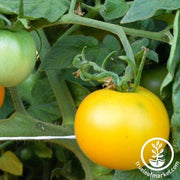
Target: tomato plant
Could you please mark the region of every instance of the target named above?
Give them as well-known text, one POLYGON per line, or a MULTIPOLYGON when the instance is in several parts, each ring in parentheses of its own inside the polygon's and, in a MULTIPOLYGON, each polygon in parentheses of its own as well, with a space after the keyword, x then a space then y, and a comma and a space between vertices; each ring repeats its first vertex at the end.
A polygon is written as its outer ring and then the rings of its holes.
POLYGON ((33 39, 29 33, 25 31, 19 31, 15 32, 8 30, 0 30, 0 44, 1 48, 0 55, 1 60, 0 69, 0 85, 7 87, 17 86, 19 84, 28 77, 31 73, 34 67, 36 60, 36 48, 35 43, 33 39))
MULTIPOLYGON (((125 0, 65 0, 54 1, 50 0, 14 0, 0 1, 0 84, 2 92, 0 102, 4 97, 4 87, 6 87, 5 99, 0 110, 0 151, 0 179, 35 180, 40 178, 44 180, 68 179, 89 180, 116 180, 153 179, 158 176, 165 179, 180 179, 180 166, 175 166, 175 162, 180 162, 180 120, 180 64, 180 0, 165 0, 157 1, 137 0, 133 1, 125 0), (143 143, 150 138, 158 136, 164 138, 172 145, 174 153, 174 159, 169 167, 157 172, 152 171, 141 162, 140 153, 143 143), (161 95, 163 103, 157 98, 161 95), (141 167, 134 165, 137 161, 141 167), (169 170, 173 173, 168 174, 169 170)), ((161 147, 165 150, 158 155, 150 146, 146 146, 144 155, 146 164, 159 166, 167 165, 172 156, 170 148, 164 143, 161 147), (162 158, 159 162, 157 155, 162 158)), ((160 146, 160 142, 155 143, 160 146)))
POLYGON ((5 88, 2 86, 0 86, 0 109, 4 101, 5 93, 5 88))

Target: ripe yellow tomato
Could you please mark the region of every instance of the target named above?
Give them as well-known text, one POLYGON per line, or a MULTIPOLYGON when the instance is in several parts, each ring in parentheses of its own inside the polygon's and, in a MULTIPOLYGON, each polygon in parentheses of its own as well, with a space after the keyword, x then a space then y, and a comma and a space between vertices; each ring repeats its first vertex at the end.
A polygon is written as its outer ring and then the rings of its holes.
MULTIPOLYGON (((136 163, 138 160, 143 167, 140 155, 141 149, 144 143, 151 138, 158 137, 168 140, 170 128, 169 125, 169 120, 167 112, 163 104, 156 95, 141 87, 139 87, 137 91, 132 93, 131 92, 125 93, 106 89, 98 90, 92 93, 85 98, 80 105, 77 111, 75 119, 75 133, 77 141, 81 149, 88 158, 99 165, 112 169, 129 170, 137 168, 136 163)), ((146 153, 144 158, 146 162, 152 157, 150 146, 149 149, 146 153)))
POLYGON ((5 88, 2 86, 0 86, 0 109, 2 105, 4 100, 5 94, 5 88))

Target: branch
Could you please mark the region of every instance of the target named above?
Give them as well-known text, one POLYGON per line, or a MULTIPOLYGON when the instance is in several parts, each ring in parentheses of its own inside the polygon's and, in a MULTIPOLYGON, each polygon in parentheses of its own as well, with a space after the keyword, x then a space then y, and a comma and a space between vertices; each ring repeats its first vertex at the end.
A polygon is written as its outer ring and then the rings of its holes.
POLYGON ((76 0, 71 0, 70 9, 69 7, 69 12, 67 13, 71 14, 74 14, 74 12, 76 4, 76 0))
POLYGON ((15 111, 18 112, 22 113, 23 114, 27 114, 26 110, 25 109, 20 96, 16 88, 17 87, 10 87, 12 88, 8 88, 12 99, 12 101, 14 105, 15 111))
POLYGON ((170 44, 170 40, 168 36, 167 35, 168 30, 166 31, 155 32, 142 30, 124 27, 119 25, 112 24, 107 22, 103 22, 101 21, 88 18, 84 17, 80 17, 76 15, 70 16, 72 15, 63 15, 61 19, 56 22, 52 23, 47 22, 49 21, 43 20, 38 20, 33 22, 33 26, 38 29, 40 28, 44 28, 49 26, 63 24, 77 24, 85 26, 92 27, 99 29, 108 31, 114 33, 112 34, 116 34, 117 33, 113 32, 111 27, 117 31, 119 29, 123 29, 126 34, 129 35, 134 36, 147 38, 163 42, 170 44))

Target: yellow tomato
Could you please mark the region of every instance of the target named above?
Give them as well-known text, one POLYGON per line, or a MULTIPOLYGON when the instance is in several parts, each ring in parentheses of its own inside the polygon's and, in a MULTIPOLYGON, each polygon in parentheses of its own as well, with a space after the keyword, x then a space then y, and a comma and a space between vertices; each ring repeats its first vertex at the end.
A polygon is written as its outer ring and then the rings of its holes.
MULTIPOLYGON (((169 125, 169 120, 167 112, 163 104, 156 95, 141 87, 139 87, 137 91, 132 93, 130 92, 126 93, 105 89, 96 91, 87 96, 80 105, 77 111, 75 119, 75 133, 79 146, 87 157, 94 162, 102 166, 112 169, 128 170, 137 169, 136 162, 140 162, 142 166, 140 154, 143 144, 151 138, 158 137, 168 140, 170 128, 169 125)), ((147 149, 144 158, 146 162, 152 157, 150 146, 148 152, 147 149)))
POLYGON ((0 86, 0 109, 2 105, 4 100, 5 94, 5 88, 2 86, 0 86))

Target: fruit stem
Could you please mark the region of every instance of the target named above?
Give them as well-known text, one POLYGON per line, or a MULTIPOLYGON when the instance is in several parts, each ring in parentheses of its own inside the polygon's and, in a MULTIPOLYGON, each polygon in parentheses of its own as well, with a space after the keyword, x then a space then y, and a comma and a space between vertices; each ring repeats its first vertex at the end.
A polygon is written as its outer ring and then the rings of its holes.
POLYGON ((46 73, 48 77, 50 83, 55 95, 59 106, 63 117, 63 125, 66 126, 72 127, 74 123, 74 120, 76 109, 74 102, 68 88, 66 83, 64 79, 60 76, 62 75, 58 73, 54 70, 47 70, 46 73))
POLYGON ((76 0, 71 0, 70 6, 68 14, 74 14, 74 12, 76 4, 76 0))
POLYGON ((12 87, 8 88, 13 102, 14 106, 16 112, 19 112, 23 114, 27 114, 27 113, 25 109, 20 96, 16 87, 12 87))
POLYGON ((19 18, 23 18, 24 16, 23 4, 23 0, 20 0, 19 9, 19 18))
POLYGON ((146 55, 149 50, 145 47, 143 47, 144 51, 141 62, 138 69, 137 75, 135 81, 134 86, 132 90, 132 92, 135 92, 140 83, 140 79, 141 79, 142 72, 146 58, 146 55))

